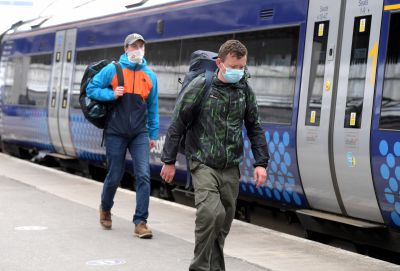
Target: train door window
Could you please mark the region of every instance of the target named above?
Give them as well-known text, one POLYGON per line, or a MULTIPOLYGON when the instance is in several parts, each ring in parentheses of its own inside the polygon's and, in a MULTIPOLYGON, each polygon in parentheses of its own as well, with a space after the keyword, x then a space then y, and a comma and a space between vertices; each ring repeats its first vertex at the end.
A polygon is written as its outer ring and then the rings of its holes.
POLYGON ((95 62, 105 59, 112 61, 118 61, 120 56, 124 51, 122 46, 117 46, 119 47, 114 47, 98 49, 90 50, 78 51, 76 56, 74 77, 72 85, 71 98, 71 107, 78 109, 80 108, 79 100, 80 88, 80 84, 85 70, 88 65, 95 62))
POLYGON ((306 114, 305 125, 312 126, 320 126, 320 119, 322 102, 323 90, 323 86, 326 62, 327 45, 329 30, 329 21, 322 21, 314 23, 313 40, 311 62, 309 82, 308 96, 307 101, 307 109, 306 114))
POLYGON ((372 15, 366 16, 356 17, 354 22, 353 35, 353 40, 351 50, 351 55, 350 62, 346 104, 344 126, 346 128, 359 128, 361 127, 363 103, 368 57, 370 34, 370 30, 372 15))
POLYGON ((30 61, 27 78, 27 84, 25 93, 19 94, 18 100, 19 104, 24 104, 42 108, 47 107, 47 100, 49 88, 49 83, 51 74, 51 70, 52 54, 46 54, 44 55, 35 55, 30 57, 30 61))
POLYGON ((260 113, 260 117, 263 122, 283 124, 290 124, 292 116, 295 87, 297 61, 299 38, 299 26, 276 29, 241 33, 235 34, 234 38, 243 42, 248 50, 248 58, 247 65, 250 75, 249 83, 257 97, 260 113))
POLYGON ((380 122, 379 127, 383 129, 400 130, 400 90, 399 92, 400 81, 400 13, 396 13, 391 15, 390 21, 389 36, 388 40, 384 81, 381 107, 380 122))

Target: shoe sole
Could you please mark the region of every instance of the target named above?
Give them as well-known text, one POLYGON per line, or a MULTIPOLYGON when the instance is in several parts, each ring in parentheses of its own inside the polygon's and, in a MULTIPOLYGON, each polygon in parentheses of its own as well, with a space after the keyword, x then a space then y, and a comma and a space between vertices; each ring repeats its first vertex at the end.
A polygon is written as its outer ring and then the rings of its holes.
POLYGON ((101 223, 100 222, 101 227, 105 230, 111 230, 112 228, 112 226, 106 227, 108 226, 106 226, 101 223))
POLYGON ((152 233, 146 233, 141 235, 139 234, 134 233, 136 234, 134 235, 142 239, 151 239, 152 237, 152 233))

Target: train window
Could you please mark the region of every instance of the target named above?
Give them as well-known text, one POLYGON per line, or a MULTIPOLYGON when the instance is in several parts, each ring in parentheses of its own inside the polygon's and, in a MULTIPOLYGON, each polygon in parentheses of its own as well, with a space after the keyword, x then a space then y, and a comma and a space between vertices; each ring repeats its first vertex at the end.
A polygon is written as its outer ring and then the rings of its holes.
POLYGON ((201 49, 201 50, 218 51, 220 45, 232 36, 224 35, 222 36, 217 36, 205 37, 181 40, 162 42, 152 43, 146 44, 146 58, 151 69, 156 73, 158 82, 159 94, 159 113, 162 115, 171 115, 175 105, 176 96, 181 86, 178 81, 179 79, 183 80, 185 74, 189 68, 190 56, 192 52, 201 49))
POLYGON ((400 13, 391 14, 390 24, 386 61, 384 81, 381 108, 380 122, 379 127, 382 129, 400 130, 400 94, 399 90, 400 80, 400 38, 399 40, 400 32, 400 13))
POLYGON ((349 75, 347 93, 346 106, 344 124, 344 128, 360 128, 361 124, 363 105, 364 94, 368 55, 370 35, 370 30, 372 15, 366 16, 356 17, 354 23, 353 34, 353 38, 349 71, 349 75))
POLYGON ((234 38, 243 42, 248 50, 248 59, 247 66, 251 76, 249 83, 257 97, 259 107, 260 117, 263 122, 286 124, 290 124, 292 115, 295 85, 299 36, 299 26, 291 27, 270 30, 266 30, 234 34, 234 38))
POLYGON ((179 88, 178 84, 178 80, 180 72, 180 53, 181 41, 166 41, 168 42, 147 43, 145 49, 145 58, 148 62, 148 66, 154 71, 157 76, 158 86, 159 93, 160 97, 173 95, 174 96, 176 95, 179 88))
POLYGON ((92 63, 105 59, 112 61, 118 61, 120 56, 124 51, 122 45, 117 47, 105 48, 92 50, 78 51, 76 57, 74 77, 72 86, 71 97, 71 107, 78 109, 80 109, 79 101, 80 87, 81 80, 84 72, 87 66, 92 63))
POLYGON ((325 70, 326 61, 327 45, 329 30, 329 21, 323 21, 321 22, 316 22, 314 25, 313 37, 312 54, 310 71, 309 84, 307 103, 307 109, 306 114, 305 125, 312 126, 320 126, 320 120, 322 100, 323 90, 323 85, 325 70))
POLYGON ((6 87, 5 96, 5 103, 9 105, 19 105, 17 104, 26 105, 32 105, 27 98, 29 94, 27 88, 26 82, 27 78, 29 62, 30 61, 29 57, 18 56, 16 57, 10 57, 8 64, 7 71, 7 77, 9 81, 9 87, 6 87))
MULTIPOLYGON (((185 73, 189 70, 190 60, 191 55, 194 51, 199 50, 203 50, 215 52, 218 52, 220 46, 227 40, 232 38, 232 35, 220 35, 218 36, 209 36, 193 38, 189 39, 185 39, 180 42, 182 42, 180 60, 180 68, 179 72, 178 77, 183 81, 185 73)), ((170 103, 169 108, 175 108, 170 103)), ((179 90, 181 86, 179 83, 178 88, 179 90)))
POLYGON ((43 108, 47 107, 47 101, 49 88, 49 84, 51 73, 52 54, 44 54, 42 55, 33 55, 29 57, 16 57, 10 58, 7 67, 6 75, 5 98, 5 103, 11 105, 28 105, 43 108))
POLYGON ((5 76, 4 93, 4 103, 7 104, 12 104, 12 99, 11 95, 14 82, 15 64, 12 58, 9 58, 6 64, 5 76))
POLYGON ((42 108, 47 107, 47 101, 49 89, 49 83, 51 74, 52 66, 52 54, 47 54, 43 55, 35 55, 30 57, 30 62, 28 70, 26 92, 24 93, 20 93, 18 99, 19 104, 33 105, 33 106, 42 108))
POLYGON ((174 110, 176 102, 176 96, 159 96, 159 114, 162 115, 171 116, 174 110))
POLYGON ((211 36, 195 38, 182 40, 181 58, 182 68, 181 70, 184 74, 188 70, 189 66, 190 58, 192 53, 197 50, 205 50, 214 52, 218 52, 221 45, 228 40, 234 37, 231 35, 221 35, 217 36, 211 36))

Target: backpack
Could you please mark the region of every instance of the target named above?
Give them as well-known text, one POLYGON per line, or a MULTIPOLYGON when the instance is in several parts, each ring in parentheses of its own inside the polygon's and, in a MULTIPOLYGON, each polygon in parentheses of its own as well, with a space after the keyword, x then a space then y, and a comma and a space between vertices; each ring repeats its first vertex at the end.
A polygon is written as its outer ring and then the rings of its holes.
MULTIPOLYGON (((185 75, 184 79, 182 83, 182 87, 178 95, 177 100, 178 104, 183 97, 187 87, 192 80, 201 74, 205 73, 205 86, 206 90, 204 95, 197 104, 194 104, 192 110, 192 115, 196 117, 200 115, 204 104, 210 94, 211 90, 212 80, 214 73, 217 68, 217 66, 214 60, 218 57, 217 53, 212 52, 208 51, 198 50, 191 54, 189 70, 185 75)), ((178 152, 185 155, 185 149, 186 133, 190 128, 195 119, 192 119, 192 121, 186 128, 181 137, 179 145, 178 152)))
MULTIPOLYGON (((114 102, 106 102, 94 100, 87 97, 86 89, 88 84, 96 74, 111 62, 108 60, 101 60, 101 61, 88 65, 84 72, 84 74, 81 81, 79 101, 81 109, 86 119, 95 126, 100 129, 104 129, 106 125, 107 117, 107 113, 112 109, 114 102)), ((113 62, 115 67, 118 81, 118 86, 124 86, 124 81, 123 74, 121 66, 118 62, 113 62)))

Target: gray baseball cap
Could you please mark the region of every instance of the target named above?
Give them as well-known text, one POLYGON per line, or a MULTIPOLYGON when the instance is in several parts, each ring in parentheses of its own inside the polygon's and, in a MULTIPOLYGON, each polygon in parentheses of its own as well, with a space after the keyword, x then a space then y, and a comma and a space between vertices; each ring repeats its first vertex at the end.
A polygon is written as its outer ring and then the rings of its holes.
POLYGON ((142 40, 144 43, 145 41, 141 34, 135 33, 131 33, 133 34, 129 34, 125 39, 124 46, 125 47, 132 44, 138 40, 142 40))

